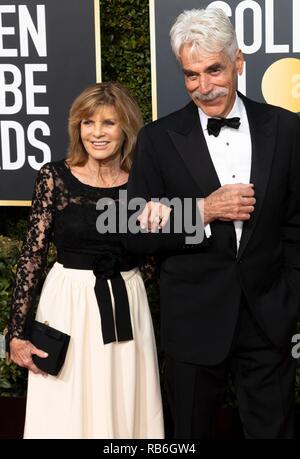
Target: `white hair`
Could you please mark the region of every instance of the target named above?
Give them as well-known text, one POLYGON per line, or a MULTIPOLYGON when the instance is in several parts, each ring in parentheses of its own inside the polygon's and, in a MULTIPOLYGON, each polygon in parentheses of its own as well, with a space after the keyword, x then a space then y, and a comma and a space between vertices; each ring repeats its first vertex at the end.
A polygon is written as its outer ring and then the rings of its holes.
POLYGON ((238 45, 235 31, 228 17, 223 10, 216 8, 208 8, 206 9, 198 9, 186 10, 178 16, 170 31, 171 43, 172 49, 177 59, 180 59, 180 54, 182 46, 186 44, 190 45, 190 51, 192 54, 201 49, 209 53, 226 52, 230 59, 234 61, 238 45))

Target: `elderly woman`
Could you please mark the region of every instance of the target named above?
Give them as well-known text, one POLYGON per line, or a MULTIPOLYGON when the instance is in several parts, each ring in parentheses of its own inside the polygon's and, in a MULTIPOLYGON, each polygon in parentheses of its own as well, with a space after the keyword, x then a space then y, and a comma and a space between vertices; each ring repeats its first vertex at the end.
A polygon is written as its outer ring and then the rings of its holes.
POLYGON ((70 110, 69 125, 70 144, 67 159, 46 164, 40 170, 36 181, 28 230, 18 265, 8 335, 11 359, 19 365, 30 369, 24 438, 163 438, 163 420, 154 334, 145 289, 135 258, 124 250, 119 232, 102 234, 96 230, 96 222, 99 215, 95 204, 103 197, 118 205, 119 191, 126 189, 137 133, 142 124, 140 112, 135 102, 124 87, 117 83, 100 83, 87 88, 74 102, 70 110), (48 322, 50 326, 71 336, 64 366, 57 376, 46 374, 35 365, 32 356, 47 358, 47 353, 33 345, 30 340, 35 295, 42 273, 51 235, 57 248, 58 259, 45 280, 36 315, 38 322, 48 322))

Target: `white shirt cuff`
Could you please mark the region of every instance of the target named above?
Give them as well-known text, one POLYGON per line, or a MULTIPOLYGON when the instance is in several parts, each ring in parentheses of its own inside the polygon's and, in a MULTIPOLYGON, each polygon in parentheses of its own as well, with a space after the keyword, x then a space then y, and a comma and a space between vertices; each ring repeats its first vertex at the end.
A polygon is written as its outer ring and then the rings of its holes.
POLYGON ((205 225, 204 230, 206 238, 207 238, 211 237, 212 233, 211 234, 211 229, 210 224, 206 224, 208 225, 205 225))

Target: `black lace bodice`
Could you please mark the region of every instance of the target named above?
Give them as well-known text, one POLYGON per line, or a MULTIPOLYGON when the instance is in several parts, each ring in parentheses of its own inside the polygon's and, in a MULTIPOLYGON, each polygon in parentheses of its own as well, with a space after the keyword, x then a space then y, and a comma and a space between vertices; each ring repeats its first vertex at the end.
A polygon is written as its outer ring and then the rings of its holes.
POLYGON ((97 256, 105 248, 109 251, 111 246, 115 251, 117 247, 126 259, 130 257, 123 248, 121 237, 118 233, 99 234, 96 227, 96 220, 100 213, 96 208, 96 204, 100 198, 111 198, 117 203, 120 189, 126 189, 126 185, 110 188, 97 188, 82 183, 73 175, 64 161, 60 161, 45 164, 39 172, 36 180, 29 220, 28 231, 22 249, 20 258, 18 263, 7 339, 8 343, 13 337, 27 339, 28 326, 31 322, 36 294, 43 273, 50 241, 52 237, 58 251, 69 251, 97 256))

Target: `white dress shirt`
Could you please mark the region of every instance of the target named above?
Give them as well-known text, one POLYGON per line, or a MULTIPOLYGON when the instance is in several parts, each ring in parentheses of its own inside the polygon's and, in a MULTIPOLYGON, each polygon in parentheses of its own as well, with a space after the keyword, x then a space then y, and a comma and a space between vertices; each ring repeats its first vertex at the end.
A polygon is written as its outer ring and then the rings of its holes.
MULTIPOLYGON (((241 122, 239 129, 231 128, 227 126, 222 127, 218 137, 208 134, 207 127, 207 121, 209 117, 198 107, 200 121, 203 129, 204 135, 212 161, 221 185, 240 183, 248 184, 250 180, 252 145, 248 120, 244 104, 237 95, 232 109, 226 118, 239 117, 241 122)), ((237 248, 239 248, 240 240, 242 233, 243 221, 234 221, 237 243, 237 248)), ((208 238, 211 234, 210 225, 205 225, 205 233, 208 238)))

